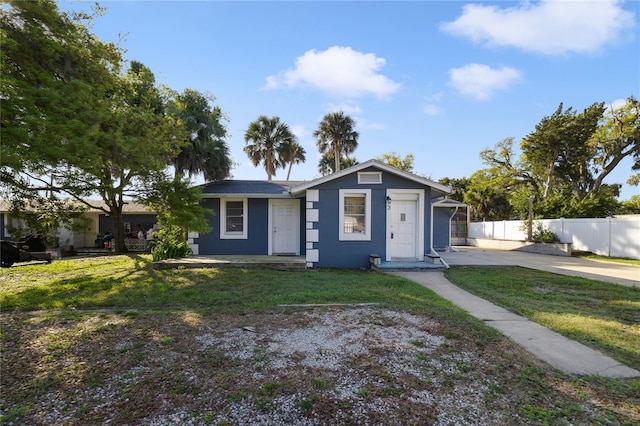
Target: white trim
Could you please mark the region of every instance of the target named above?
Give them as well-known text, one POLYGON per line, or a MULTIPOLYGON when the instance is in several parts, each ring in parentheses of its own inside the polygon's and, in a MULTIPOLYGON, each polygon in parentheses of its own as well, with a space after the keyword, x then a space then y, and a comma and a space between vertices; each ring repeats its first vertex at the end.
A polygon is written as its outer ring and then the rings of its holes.
MULTIPOLYGON (((417 205, 416 224, 416 231, 418 234, 416 240, 416 259, 423 259, 424 255, 424 239, 425 211, 424 207, 425 197, 425 193, 423 189, 387 189, 386 194, 387 197, 391 198, 391 203, 393 200, 402 201, 406 201, 415 200, 417 205)), ((385 261, 391 261, 390 251, 389 249, 391 242, 390 234, 389 230, 391 225, 391 217, 387 209, 386 222, 386 257, 385 261)), ((433 224, 431 224, 431 229, 430 236, 432 239, 433 229, 433 224)), ((433 215, 431 215, 431 219, 433 219, 433 215)))
POLYGON ((453 192, 452 188, 438 183, 429 179, 406 172, 375 160, 370 160, 339 171, 335 173, 307 182, 291 188, 291 193, 297 194, 307 190, 307 198, 309 195, 309 189, 321 184, 337 179, 355 172, 360 171, 369 167, 374 167, 378 169, 407 179, 430 187, 444 194, 432 194, 437 195, 449 194, 453 192))
POLYGON ((305 191, 306 203, 306 228, 305 235, 307 267, 313 268, 315 262, 319 262, 319 250, 316 243, 319 243, 319 229, 314 229, 314 223, 319 222, 319 197, 320 193, 318 189, 309 189, 305 191), (315 244, 317 248, 313 248, 315 244))
POLYGON ((315 249, 311 249, 313 250, 307 250, 306 253, 306 257, 307 265, 308 267, 311 262, 318 262, 319 260, 319 250, 315 249))
POLYGON ((293 198, 291 194, 287 193, 279 194, 271 194, 259 193, 255 194, 251 193, 203 193, 202 196, 203 199, 213 199, 217 198, 224 199, 235 198, 233 199, 242 198, 254 198, 285 199, 289 199, 293 198))
POLYGON ((382 171, 376 172, 357 172, 358 184, 382 184, 382 171))
POLYGON ((248 198, 220 198, 220 239, 248 239, 248 198), (226 232, 226 204, 231 201, 243 201, 243 232, 226 232))
POLYGON ((340 241, 371 241, 371 189, 339 189, 339 222, 338 237, 340 241), (363 196, 365 199, 365 228, 363 233, 344 233, 344 222, 345 218, 344 211, 344 199, 348 196, 363 196))
POLYGON ((462 202, 456 201, 458 200, 446 199, 441 199, 443 200, 436 201, 432 203, 432 206, 435 207, 455 208, 456 207, 467 207, 468 205, 462 202))
POLYGON ((268 255, 274 255, 273 246, 274 242, 273 237, 273 229, 274 223, 273 212, 276 205, 286 206, 289 205, 293 205, 295 209, 295 241, 297 242, 296 247, 295 254, 300 255, 300 249, 299 245, 300 239, 300 203, 298 199, 283 200, 279 199, 273 200, 269 198, 268 207, 268 255))
POLYGON ((307 229, 306 232, 306 242, 319 242, 319 230, 317 229, 307 229))
POLYGON ((306 220, 309 222, 318 222, 319 220, 319 210, 317 209, 307 209, 306 212, 306 220))
POLYGON ((306 191, 306 201, 309 202, 318 202, 319 200, 319 190, 317 189, 310 189, 306 191))

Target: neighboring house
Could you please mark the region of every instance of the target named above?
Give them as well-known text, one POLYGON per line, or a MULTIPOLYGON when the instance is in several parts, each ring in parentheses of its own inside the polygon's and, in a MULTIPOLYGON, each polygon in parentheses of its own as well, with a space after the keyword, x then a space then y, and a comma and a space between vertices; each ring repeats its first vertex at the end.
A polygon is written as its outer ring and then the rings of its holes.
POLYGON ((373 160, 369 160, 339 172, 307 182, 227 181, 203 184, 203 205, 215 212, 207 218, 214 231, 202 235, 192 234, 190 241, 194 254, 207 255, 239 254, 250 255, 305 255, 308 267, 355 268, 369 268, 369 255, 376 254, 386 261, 399 260, 421 261, 433 251, 433 227, 449 229, 449 216, 443 216, 435 225, 432 204, 451 192, 451 188, 373 160))
MULTIPOLYGON (((64 228, 58 230, 58 241, 61 246, 73 247, 75 249, 88 248, 92 248, 97 245, 96 240, 98 235, 104 235, 105 232, 109 231, 113 232, 114 226, 113 221, 110 216, 98 209, 87 209, 83 215, 86 220, 82 221, 84 224, 83 229, 72 231, 64 228)), ((125 234, 136 234, 138 224, 145 233, 156 224, 156 215, 145 206, 137 203, 126 203, 123 209, 124 227, 125 234)), ((7 201, 1 200, 0 205, 0 239, 11 239, 8 228, 20 226, 18 221, 9 214, 10 205, 7 201)), ((99 201, 91 201, 94 206, 103 206, 105 202, 99 201)), ((75 221, 78 225, 82 222, 77 220, 75 221)))

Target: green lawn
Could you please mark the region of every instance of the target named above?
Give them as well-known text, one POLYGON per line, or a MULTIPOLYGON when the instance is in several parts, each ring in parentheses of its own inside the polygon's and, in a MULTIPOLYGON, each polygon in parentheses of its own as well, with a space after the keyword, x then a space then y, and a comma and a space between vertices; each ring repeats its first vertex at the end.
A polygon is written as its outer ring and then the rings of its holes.
POLYGON ((380 303, 388 307, 407 310, 422 310, 426 307, 448 316, 452 305, 439 298, 433 298, 431 292, 409 281, 385 274, 370 272, 327 270, 323 271, 289 272, 258 269, 198 269, 156 270, 150 268, 150 255, 133 255, 56 261, 49 265, 21 266, 3 270, 0 279, 1 286, 0 305, 5 310, 19 310, 23 311, 46 310, 115 308, 123 310, 134 309, 184 309, 230 313, 257 312, 288 304, 365 303, 380 303))
MULTIPOLYGON (((484 412, 503 412, 505 424, 632 424, 640 420, 640 381, 566 376, 548 367, 494 330, 417 283, 398 277, 377 272, 324 270, 289 272, 255 269, 203 269, 153 270, 148 254, 54 261, 50 264, 19 266, 0 270, 0 334, 1 388, 15 391, 0 393, 0 421, 33 423, 62 403, 69 414, 69 424, 99 424, 106 418, 128 424, 152 420, 154 413, 175 410, 188 412, 205 423, 216 417, 217 410, 231 410, 238 401, 255 401, 267 415, 274 400, 289 395, 301 395, 297 408, 316 416, 336 416, 348 409, 333 391, 349 373, 372 378, 366 386, 354 391, 359 403, 374 402, 427 419, 434 410, 407 397, 419 390, 445 401, 463 388, 484 395, 476 402, 484 412), (411 362, 394 360, 398 349, 389 352, 389 361, 378 363, 374 355, 384 356, 383 341, 368 350, 370 354, 344 360, 339 372, 297 366, 295 370, 264 372, 263 368, 270 335, 255 335, 266 341, 246 358, 231 358, 219 348, 203 351, 200 338, 227 330, 243 330, 246 325, 279 330, 281 326, 294 327, 303 316, 299 310, 277 306, 296 304, 356 304, 375 303, 384 311, 407 312, 420 318, 420 325, 445 341, 435 352, 412 354, 411 362), (214 404, 206 392, 214 390, 219 397, 214 404), (97 399, 107 387, 114 393, 97 399), (407 362, 413 367, 396 372, 407 362), (202 388, 193 387, 194 376, 202 388)), ((454 268, 446 273, 449 279, 495 302, 554 327, 571 329, 575 338, 601 348, 627 364, 638 367, 640 298, 637 289, 515 268, 454 268)), ((372 330, 395 325, 398 319, 380 318, 367 323, 372 330)), ((373 410, 363 416, 370 423, 384 423, 384 415, 373 410)), ((409 351, 421 351, 424 341, 408 337, 409 351)))
POLYGON ((581 257, 587 259, 602 261, 626 264, 640 266, 640 259, 634 259, 619 257, 614 257, 598 255, 590 253, 586 253, 582 254, 577 254, 576 257, 581 257))
POLYGON ((552 274, 547 272, 516 267, 457 267, 446 272, 446 277, 455 284, 468 291, 573 339, 598 349, 633 368, 640 368, 640 288, 627 287, 583 278, 552 274))

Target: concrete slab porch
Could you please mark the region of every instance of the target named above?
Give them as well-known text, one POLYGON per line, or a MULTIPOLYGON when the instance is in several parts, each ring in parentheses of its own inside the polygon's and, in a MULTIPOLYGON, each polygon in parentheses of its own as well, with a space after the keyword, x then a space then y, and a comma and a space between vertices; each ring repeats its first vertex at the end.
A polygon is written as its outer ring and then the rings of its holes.
POLYGON ((256 255, 218 255, 216 256, 192 256, 176 259, 168 259, 152 263, 152 269, 159 269, 196 268, 264 268, 276 270, 293 271, 306 271, 306 259, 302 256, 278 256, 256 255))

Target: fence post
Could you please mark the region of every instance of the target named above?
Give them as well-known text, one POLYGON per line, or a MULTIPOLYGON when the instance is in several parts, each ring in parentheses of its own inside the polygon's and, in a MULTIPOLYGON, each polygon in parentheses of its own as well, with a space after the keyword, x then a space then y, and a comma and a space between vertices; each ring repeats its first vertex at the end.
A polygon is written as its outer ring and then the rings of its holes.
POLYGON ((611 221, 612 219, 611 217, 607 217, 607 223, 608 225, 607 230, 607 234, 608 248, 607 253, 608 251, 608 257, 612 256, 611 255, 611 233, 612 225, 611 221))

